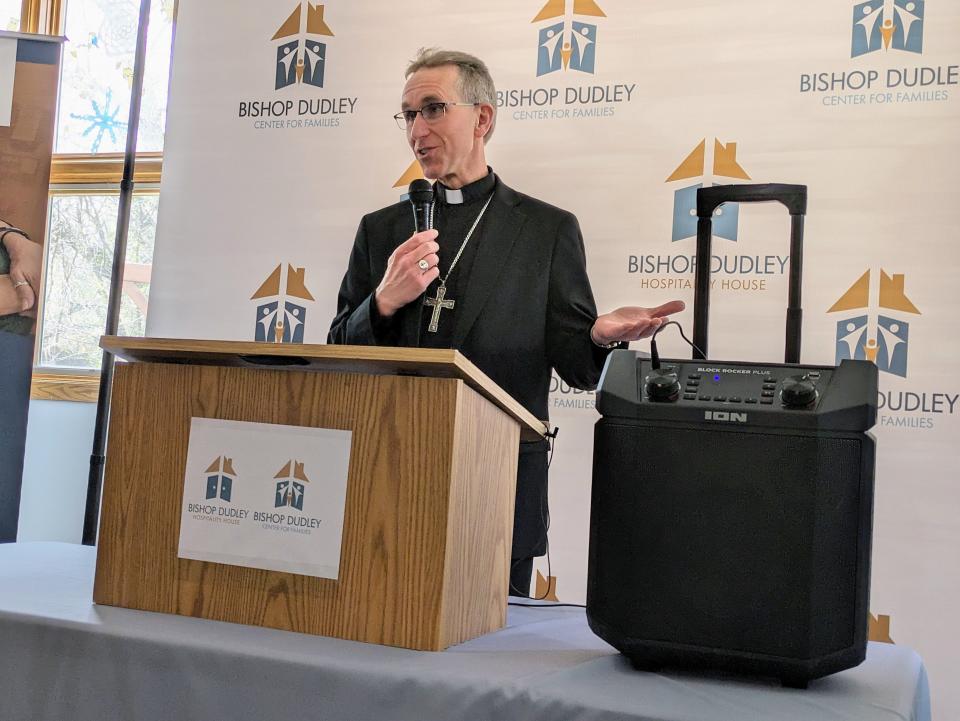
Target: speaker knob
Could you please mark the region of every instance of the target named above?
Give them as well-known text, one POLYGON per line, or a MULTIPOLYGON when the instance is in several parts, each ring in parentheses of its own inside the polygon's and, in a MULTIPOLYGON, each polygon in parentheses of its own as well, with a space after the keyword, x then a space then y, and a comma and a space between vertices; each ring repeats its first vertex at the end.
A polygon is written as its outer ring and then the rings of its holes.
POLYGON ((807 408, 815 404, 818 395, 815 382, 805 375, 789 376, 783 381, 780 394, 781 399, 784 405, 790 408, 807 408))
POLYGON ((651 401, 658 402, 674 402, 679 398, 681 387, 676 373, 672 371, 662 370, 656 370, 647 375, 645 379, 645 386, 647 395, 651 401))

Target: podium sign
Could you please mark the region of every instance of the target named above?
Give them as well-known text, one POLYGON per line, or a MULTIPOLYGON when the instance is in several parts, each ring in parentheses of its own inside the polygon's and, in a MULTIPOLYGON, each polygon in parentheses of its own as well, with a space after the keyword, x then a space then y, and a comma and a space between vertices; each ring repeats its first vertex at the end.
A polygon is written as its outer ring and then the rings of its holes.
POLYGON ((179 557, 334 579, 338 579, 351 439, 351 431, 234 421, 194 417, 191 422, 180 523, 179 557))

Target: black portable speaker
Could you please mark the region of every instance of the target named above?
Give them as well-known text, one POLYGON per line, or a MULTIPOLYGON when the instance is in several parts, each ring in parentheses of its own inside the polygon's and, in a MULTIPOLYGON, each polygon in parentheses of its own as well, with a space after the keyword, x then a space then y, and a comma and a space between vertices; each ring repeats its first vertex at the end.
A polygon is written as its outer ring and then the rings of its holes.
MULTIPOLYGON (((805 687, 808 681, 858 664, 866 657, 875 445, 868 431, 876 420, 878 377, 873 363, 844 360, 839 367, 797 365, 799 350, 799 238, 803 225, 794 221, 786 364, 769 364, 702 360, 706 346, 706 307, 698 301, 697 360, 656 362, 626 350, 609 355, 596 400, 601 417, 595 432, 587 601, 590 628, 641 668, 707 668, 778 677, 787 685, 805 687)), ((745 201, 772 199, 752 186, 734 186, 745 201)), ((795 193, 800 186, 760 186, 775 193, 795 193)), ((807 190, 802 188, 802 203, 790 209, 804 210, 807 190)), ((709 188, 717 198, 724 188, 709 188)), ((697 278, 705 293, 710 284, 697 278)))

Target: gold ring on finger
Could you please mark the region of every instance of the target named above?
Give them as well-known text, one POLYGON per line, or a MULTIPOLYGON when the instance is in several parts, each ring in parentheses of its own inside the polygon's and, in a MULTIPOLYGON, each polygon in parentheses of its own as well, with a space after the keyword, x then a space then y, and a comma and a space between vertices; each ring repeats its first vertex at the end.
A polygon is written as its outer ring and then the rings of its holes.
POLYGON ((422 259, 418 261, 418 266, 421 270, 425 272, 429 269, 429 264, 427 260, 426 259, 422 259))

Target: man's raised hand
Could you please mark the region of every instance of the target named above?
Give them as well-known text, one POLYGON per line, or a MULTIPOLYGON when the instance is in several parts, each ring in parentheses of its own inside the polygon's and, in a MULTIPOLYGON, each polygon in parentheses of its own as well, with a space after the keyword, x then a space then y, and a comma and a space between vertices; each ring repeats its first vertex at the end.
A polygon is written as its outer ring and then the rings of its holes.
POLYGON ((598 317, 591 331, 591 338, 597 345, 607 345, 611 343, 637 340, 649 337, 664 323, 669 315, 683 311, 686 305, 681 301, 674 300, 653 308, 637 307, 622 307, 598 317))
POLYGON ((377 288, 374 296, 380 316, 391 317, 402 307, 419 297, 425 290, 439 275, 438 262, 439 244, 435 241, 439 232, 433 229, 415 234, 395 249, 388 259, 386 273, 377 288))

